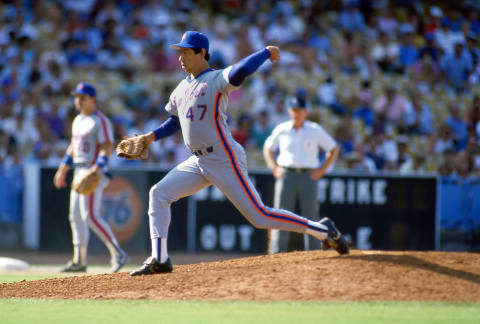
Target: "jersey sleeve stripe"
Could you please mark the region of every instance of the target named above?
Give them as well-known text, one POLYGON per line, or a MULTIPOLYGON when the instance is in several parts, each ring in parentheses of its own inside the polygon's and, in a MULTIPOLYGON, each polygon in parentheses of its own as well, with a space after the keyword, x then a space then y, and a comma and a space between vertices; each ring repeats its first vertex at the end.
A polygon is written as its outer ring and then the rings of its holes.
POLYGON ((110 142, 112 142, 108 129, 107 121, 105 116, 101 113, 98 111, 96 111, 95 115, 99 118, 101 125, 101 126, 105 141, 110 142))
POLYGON ((219 107, 223 93, 217 92, 214 104, 214 114, 215 128, 223 147, 226 152, 235 175, 245 193, 256 210, 262 215, 269 218, 272 218, 278 221, 292 223, 303 227, 307 227, 308 221, 292 217, 289 215, 270 212, 267 211, 262 203, 257 201, 241 171, 236 160, 234 153, 227 140, 219 121, 220 116, 219 107))

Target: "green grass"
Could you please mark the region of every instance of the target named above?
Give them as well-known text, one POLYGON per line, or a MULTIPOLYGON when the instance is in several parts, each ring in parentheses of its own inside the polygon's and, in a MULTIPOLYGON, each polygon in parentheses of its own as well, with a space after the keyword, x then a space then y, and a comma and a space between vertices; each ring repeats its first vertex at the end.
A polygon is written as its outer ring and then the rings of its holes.
POLYGON ((471 303, 416 303, 406 302, 398 303, 384 302, 362 303, 326 303, 304 302, 222 302, 176 301, 109 300, 105 301, 71 300, 42 300, 32 299, 10 300, 0 299, 0 323, 70 323, 113 323, 117 324, 126 323, 208 323, 287 323, 291 324, 310 323, 452 323, 476 323, 480 317, 480 305, 471 303))
MULTIPOLYGON (((434 303, 412 302, 351 302, 347 303, 307 302, 222 302, 178 301, 113 300, 0 299, 0 323, 16 324, 27 323, 45 323, 49 324, 62 323, 108 323, 120 324, 153 323, 243 323, 251 324, 260 323, 285 323, 292 324, 315 323, 403 323, 477 323, 480 316, 480 303, 434 303)), ((56 277, 55 275, 34 275, 30 274, 20 275, 0 275, 0 283, 56 277)))
POLYGON ((42 279, 49 278, 54 278, 59 276, 53 275, 31 275, 33 274, 23 275, 19 274, 19 275, 14 274, 10 275, 4 275, 0 274, 0 283, 17 282, 24 280, 29 281, 42 279))

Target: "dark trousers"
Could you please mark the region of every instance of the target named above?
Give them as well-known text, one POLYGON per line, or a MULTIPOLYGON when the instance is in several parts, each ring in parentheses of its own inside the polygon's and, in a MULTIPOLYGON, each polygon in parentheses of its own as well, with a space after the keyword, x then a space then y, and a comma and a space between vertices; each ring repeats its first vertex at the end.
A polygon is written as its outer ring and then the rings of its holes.
MULTIPOLYGON (((319 220, 319 206, 317 196, 318 189, 317 182, 310 178, 310 171, 305 171, 299 172, 292 170, 287 170, 284 178, 276 180, 275 186, 274 207, 294 211, 298 199, 300 210, 300 215, 311 220, 319 220)), ((272 230, 270 234, 269 249, 270 254, 289 251, 289 241, 292 236, 302 234, 291 233, 286 231, 272 230)), ((318 249, 321 245, 319 240, 306 234, 305 234, 303 236, 303 245, 305 250, 318 249)))

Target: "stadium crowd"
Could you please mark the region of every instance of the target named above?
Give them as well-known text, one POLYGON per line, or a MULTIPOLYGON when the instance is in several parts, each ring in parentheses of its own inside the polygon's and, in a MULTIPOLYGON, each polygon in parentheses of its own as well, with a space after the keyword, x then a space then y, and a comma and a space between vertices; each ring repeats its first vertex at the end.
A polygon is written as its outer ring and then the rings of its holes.
MULTIPOLYGON (((335 137, 341 148, 341 156, 334 168, 368 172, 437 173, 465 177, 480 176, 480 45, 480 3, 476 1, 444 2, 445 7, 418 0, 257 1, 253 0, 198 1, 188 0, 82 0, 9 0, 0 2, 0 163, 5 167, 34 161, 57 165, 61 160, 69 141, 71 121, 76 114, 70 92, 78 81, 92 82, 97 88, 99 108, 113 120, 116 139, 154 129, 167 117, 164 106, 173 87, 185 76, 179 65, 176 54, 168 45, 178 42, 186 29, 201 30, 210 37, 210 64, 216 68, 223 68, 268 44, 279 45, 282 57, 278 64, 267 63, 240 89, 231 95, 230 123, 234 136, 248 151, 250 167, 264 167, 261 147, 275 125, 288 119, 286 100, 289 96, 302 96, 307 99, 311 119, 319 122, 335 137)), ((150 161, 170 168, 190 155, 179 133, 153 146, 150 161)), ((112 158, 112 165, 135 162, 112 158)))

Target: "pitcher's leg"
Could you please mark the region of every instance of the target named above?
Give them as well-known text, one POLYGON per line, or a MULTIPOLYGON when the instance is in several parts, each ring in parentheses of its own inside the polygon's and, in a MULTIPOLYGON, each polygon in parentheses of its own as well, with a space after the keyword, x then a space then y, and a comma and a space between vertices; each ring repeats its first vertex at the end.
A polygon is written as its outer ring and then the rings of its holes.
POLYGON ((148 209, 150 228, 150 234, 151 238, 166 238, 168 235, 168 230, 171 219, 171 212, 170 208, 171 204, 181 198, 189 196, 211 184, 208 180, 200 174, 181 170, 178 167, 173 169, 160 181, 151 188, 149 192, 149 211, 148 209))
POLYGON ((171 218, 171 212, 170 208, 171 204, 181 198, 191 195, 210 184, 210 183, 205 177, 201 175, 200 170, 196 164, 194 157, 184 162, 172 170, 160 181, 151 188, 149 194, 149 219, 152 251, 152 255, 145 261, 143 266, 137 270, 131 272, 130 276, 146 275, 150 274, 171 272, 173 268, 172 262, 168 256, 167 243, 168 230, 171 218))
POLYGON ((325 239, 329 231, 325 225, 311 221, 286 210, 266 207, 261 200, 259 195, 249 179, 246 169, 246 161, 242 161, 242 166, 237 161, 235 155, 230 152, 229 153, 231 159, 229 164, 217 164, 214 169, 205 171, 206 176, 219 188, 236 207, 255 227, 265 229, 277 229, 309 234, 314 236, 321 240, 325 239))

